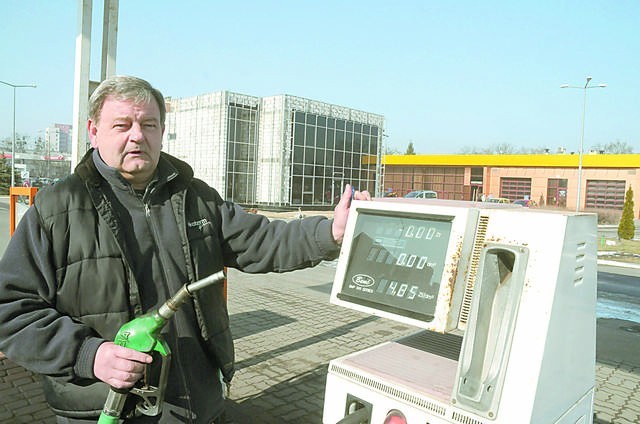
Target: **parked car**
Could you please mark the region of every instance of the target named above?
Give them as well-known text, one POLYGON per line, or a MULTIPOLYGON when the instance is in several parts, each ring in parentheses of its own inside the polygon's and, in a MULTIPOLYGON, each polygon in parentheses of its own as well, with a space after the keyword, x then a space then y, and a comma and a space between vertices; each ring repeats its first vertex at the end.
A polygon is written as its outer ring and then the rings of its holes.
POLYGON ((410 192, 403 197, 407 198, 411 198, 430 199, 437 199, 437 192, 429 190, 416 190, 418 191, 414 191, 410 192))
POLYGON ((491 197, 493 198, 488 198, 486 201, 490 203, 511 203, 511 201, 507 198, 503 198, 497 197, 499 198, 495 198, 491 197))
POLYGON ((516 200, 512 203, 520 205, 524 207, 535 207, 536 205, 535 201, 534 201, 530 199, 518 199, 520 200, 516 200))
POLYGON ((47 177, 37 177, 39 178, 35 178, 32 182, 32 186, 35 187, 39 188, 52 184, 52 179, 47 177))

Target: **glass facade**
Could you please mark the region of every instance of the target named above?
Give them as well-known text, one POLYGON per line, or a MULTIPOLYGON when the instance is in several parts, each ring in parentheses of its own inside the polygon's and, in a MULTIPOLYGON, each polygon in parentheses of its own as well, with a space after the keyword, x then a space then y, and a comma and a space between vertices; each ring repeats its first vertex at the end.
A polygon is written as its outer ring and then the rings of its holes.
POLYGON ((226 167, 227 171, 226 188, 225 194, 227 199, 231 199, 236 202, 246 204, 255 204, 256 166, 257 126, 258 110, 257 106, 230 103, 228 109, 228 117, 227 121, 228 127, 226 167))
POLYGON ((301 111, 293 110, 291 114, 291 127, 292 147, 290 155, 290 205, 335 205, 345 184, 349 183, 359 190, 367 190, 373 193, 375 189, 375 169, 369 166, 372 157, 377 158, 381 130, 378 126, 301 111))
POLYGON ((260 98, 225 91, 184 99, 167 99, 166 135, 163 144, 163 150, 189 163, 193 168, 196 176, 218 190, 223 198, 243 205, 296 206, 330 206, 335 204, 345 184, 350 183, 357 189, 375 192, 383 124, 383 116, 287 95, 260 98))
POLYGON ((229 125, 227 121, 229 113, 229 103, 252 105, 257 105, 257 99, 252 99, 246 96, 239 98, 231 93, 219 92, 181 99, 168 98, 165 135, 163 142, 163 151, 177 157, 192 166, 195 176, 218 190, 222 198, 226 196, 227 178, 226 169, 229 146, 227 133, 229 125))

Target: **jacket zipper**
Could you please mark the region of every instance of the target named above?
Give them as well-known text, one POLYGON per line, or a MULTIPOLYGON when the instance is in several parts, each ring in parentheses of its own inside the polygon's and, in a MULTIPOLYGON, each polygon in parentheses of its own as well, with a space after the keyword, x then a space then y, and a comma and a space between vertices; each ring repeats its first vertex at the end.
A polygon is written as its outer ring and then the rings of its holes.
MULTIPOLYGON (((161 239, 159 237, 156 224, 154 218, 151 213, 151 209, 149 204, 155 191, 155 186, 150 189, 148 194, 141 199, 145 209, 145 215, 149 223, 154 240, 155 245, 159 255, 159 262, 164 278, 164 286, 167 298, 171 296, 169 285, 169 279, 164 265, 166 252, 158 246, 162 245, 158 243, 161 239)), ((181 356, 178 343, 175 343, 175 355, 176 361, 171 361, 178 364, 177 365, 180 377, 187 402, 189 423, 193 423, 193 408, 192 408, 190 391, 186 379, 184 369, 180 361, 181 356)), ((173 322, 169 323, 175 333, 176 341, 178 337, 177 332, 177 322, 180 318, 179 314, 175 314, 173 317, 173 322)))

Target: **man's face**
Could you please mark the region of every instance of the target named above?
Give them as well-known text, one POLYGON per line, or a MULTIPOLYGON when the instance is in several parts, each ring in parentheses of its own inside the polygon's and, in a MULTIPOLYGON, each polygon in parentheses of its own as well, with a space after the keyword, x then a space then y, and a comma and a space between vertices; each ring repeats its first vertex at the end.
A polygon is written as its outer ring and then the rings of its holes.
POLYGON ((164 129, 161 125, 159 106, 154 98, 148 103, 139 104, 125 100, 117 100, 112 97, 107 97, 104 101, 98 122, 88 120, 88 129, 91 145, 99 151, 101 157, 106 164, 118 170, 127 181, 136 189, 144 188, 153 175, 159 160, 162 143, 162 137, 164 129))

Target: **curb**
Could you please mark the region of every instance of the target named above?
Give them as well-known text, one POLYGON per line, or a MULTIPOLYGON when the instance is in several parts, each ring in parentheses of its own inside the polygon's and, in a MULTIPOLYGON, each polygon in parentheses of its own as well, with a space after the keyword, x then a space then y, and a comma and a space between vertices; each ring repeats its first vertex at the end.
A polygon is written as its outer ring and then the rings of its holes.
POLYGON ((636 264, 623 262, 608 260, 602 260, 598 259, 597 262, 598 265, 606 265, 619 267, 635 269, 640 269, 640 264, 636 264))

